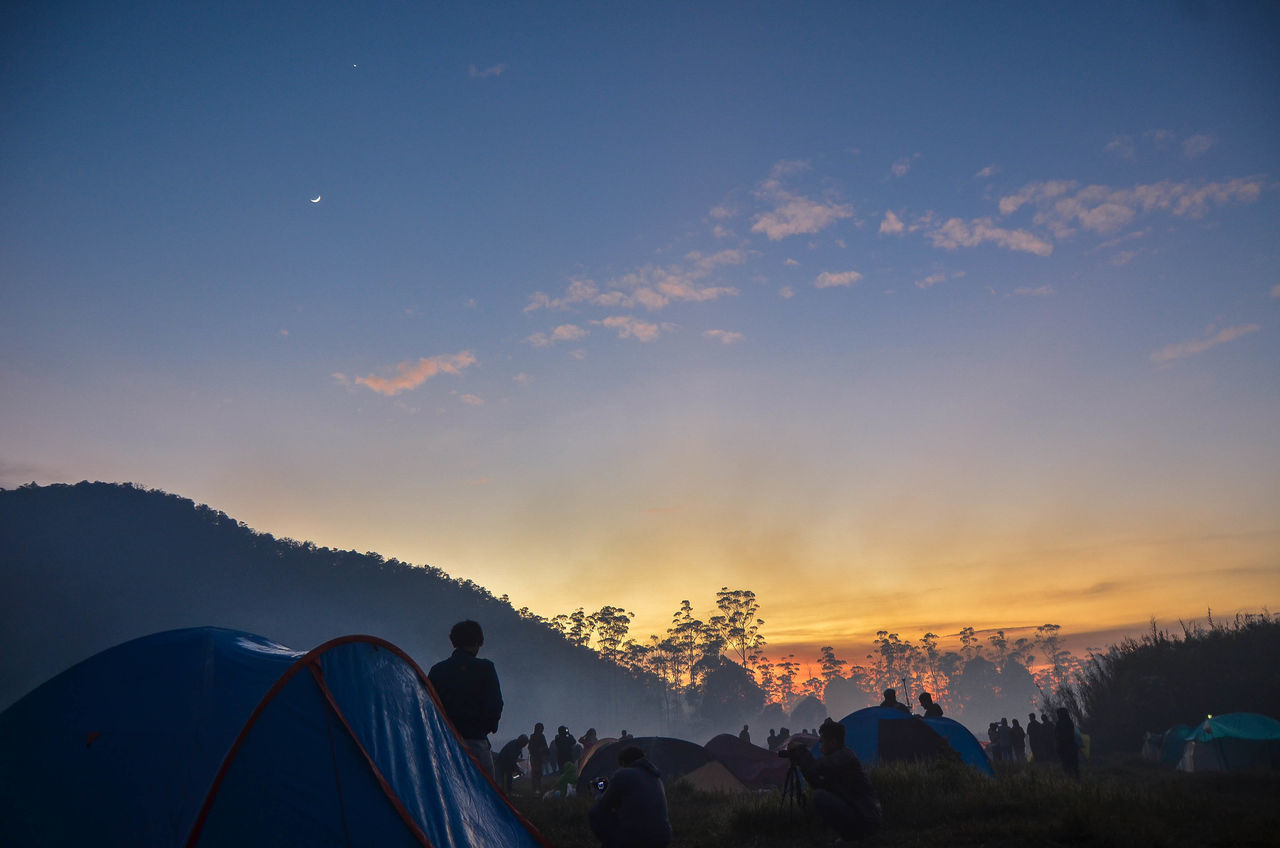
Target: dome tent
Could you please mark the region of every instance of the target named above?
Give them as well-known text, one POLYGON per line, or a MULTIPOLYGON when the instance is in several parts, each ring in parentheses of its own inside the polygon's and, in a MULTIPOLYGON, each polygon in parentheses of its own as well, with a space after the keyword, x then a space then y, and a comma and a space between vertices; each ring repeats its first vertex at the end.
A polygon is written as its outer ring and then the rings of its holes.
POLYGON ((783 786, 790 767, 790 762, 776 753, 742 740, 735 734, 721 734, 708 741, 704 748, 710 756, 723 763, 732 774, 752 789, 779 788, 783 786))
POLYGON ((397 647, 368 635, 339 638, 302 654, 250 634, 212 627, 158 633, 108 649, 54 677, 0 714, 0 844, 90 844, 106 846, 340 845, 431 846, 537 846, 546 844, 479 770, 445 718, 421 669, 397 647))
POLYGON ((1209 716, 1197 727, 1186 732, 1182 755, 1177 766, 1178 770, 1191 772, 1212 771, 1244 771, 1256 769, 1269 770, 1280 769, 1280 721, 1261 714, 1243 712, 1209 716))
POLYGON ((962 724, 947 718, 925 718, 913 716, 898 709, 883 707, 869 707, 851 713, 839 722, 846 727, 846 744, 858 757, 864 765, 873 766, 881 762, 918 760, 957 755, 963 762, 989 775, 995 774, 977 739, 962 724))

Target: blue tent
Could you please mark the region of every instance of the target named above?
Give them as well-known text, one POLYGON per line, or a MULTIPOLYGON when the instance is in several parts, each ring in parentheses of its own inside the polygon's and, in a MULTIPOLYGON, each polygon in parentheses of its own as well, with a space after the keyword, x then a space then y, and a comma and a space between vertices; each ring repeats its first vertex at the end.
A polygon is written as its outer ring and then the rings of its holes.
POLYGON ((919 718, 897 709, 885 707, 870 707, 853 712, 840 721, 846 727, 846 745, 853 750, 863 764, 873 766, 881 762, 918 760, 938 757, 949 748, 957 754, 963 762, 989 775, 995 774, 979 742, 963 725, 949 718, 919 718))
POLYGON ((197 846, 291 845, 465 846, 537 846, 546 844, 479 770, 443 714, 422 670, 397 647, 368 635, 335 639, 303 655, 246 632, 200 627, 146 636, 97 654, 45 683, 0 715, 0 845, 197 846))

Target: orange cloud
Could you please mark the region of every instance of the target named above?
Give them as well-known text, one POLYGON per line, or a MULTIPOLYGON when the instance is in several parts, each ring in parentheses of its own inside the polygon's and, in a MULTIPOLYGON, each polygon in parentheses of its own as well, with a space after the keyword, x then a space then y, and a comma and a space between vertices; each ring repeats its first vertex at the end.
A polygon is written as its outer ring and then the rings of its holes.
POLYGON ((458 375, 465 368, 475 364, 477 360, 471 351, 464 351, 451 355, 444 355, 428 358, 421 358, 415 362, 403 361, 396 366, 396 377, 385 378, 372 375, 355 379, 356 383, 365 386, 382 395, 393 396, 416 388, 439 373, 458 375))

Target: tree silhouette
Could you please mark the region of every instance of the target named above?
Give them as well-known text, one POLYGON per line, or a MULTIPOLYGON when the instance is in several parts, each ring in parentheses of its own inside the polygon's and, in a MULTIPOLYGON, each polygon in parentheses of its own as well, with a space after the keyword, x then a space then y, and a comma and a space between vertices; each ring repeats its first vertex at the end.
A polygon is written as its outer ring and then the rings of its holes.
POLYGON ((723 586, 716 596, 716 605, 722 614, 711 619, 720 634, 726 649, 733 654, 736 661, 745 668, 749 668, 759 660, 760 651, 767 644, 759 629, 766 623, 758 616, 759 606, 754 591, 739 589, 731 590, 723 586))

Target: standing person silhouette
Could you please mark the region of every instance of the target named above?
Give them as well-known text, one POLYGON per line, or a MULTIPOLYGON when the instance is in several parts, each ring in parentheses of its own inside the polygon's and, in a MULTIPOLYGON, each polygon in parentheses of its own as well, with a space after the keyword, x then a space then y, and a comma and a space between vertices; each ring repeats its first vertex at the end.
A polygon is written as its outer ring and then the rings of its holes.
POLYGON ((542 786, 542 778, 547 756, 549 749, 549 745, 544 733, 544 725, 540 722, 535 724, 534 732, 529 737, 528 748, 529 754, 531 786, 534 792, 540 795, 542 786))
POLYGON ((488 735, 497 731, 504 704, 495 667, 491 661, 476 658, 484 640, 483 630, 478 622, 465 620, 455 624, 448 635, 455 650, 450 657, 435 664, 428 673, 428 679, 436 691, 445 712, 480 767, 490 778, 494 777, 493 755, 488 735))
POLYGON ((1076 742, 1075 727, 1067 708, 1057 708, 1057 719, 1054 726, 1056 752, 1065 773, 1075 778, 1079 778, 1079 750, 1076 742))

